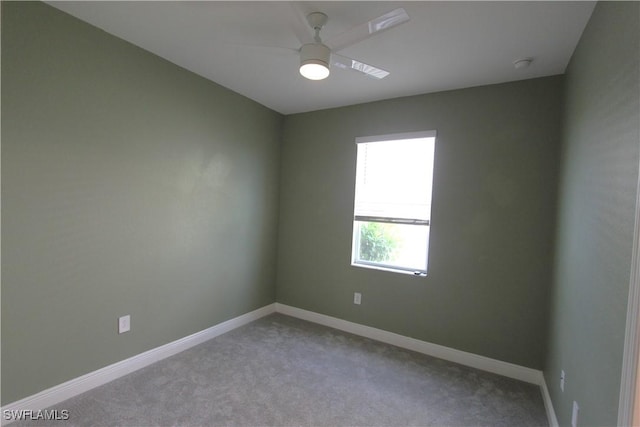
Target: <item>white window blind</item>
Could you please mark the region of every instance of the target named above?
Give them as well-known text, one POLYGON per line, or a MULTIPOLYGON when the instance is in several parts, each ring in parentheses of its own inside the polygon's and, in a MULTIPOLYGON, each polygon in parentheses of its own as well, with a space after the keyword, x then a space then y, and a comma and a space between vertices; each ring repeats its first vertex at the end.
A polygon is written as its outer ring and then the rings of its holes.
MULTIPOLYGON (((371 141, 371 137, 357 139, 357 155, 356 190, 354 214, 357 219, 377 218, 391 222, 414 223, 429 223, 430 217, 432 192, 433 158, 435 138, 435 132, 425 132, 419 135, 409 134, 410 139, 392 139, 371 141)), ((390 135, 385 138, 401 138, 403 135, 390 135)))

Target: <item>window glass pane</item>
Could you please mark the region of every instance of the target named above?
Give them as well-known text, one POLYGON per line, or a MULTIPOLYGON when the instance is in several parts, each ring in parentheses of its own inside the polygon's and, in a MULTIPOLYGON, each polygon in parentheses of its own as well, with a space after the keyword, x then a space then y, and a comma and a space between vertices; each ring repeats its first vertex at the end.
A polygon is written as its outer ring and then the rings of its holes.
POLYGON ((355 221, 355 262, 367 263, 410 270, 427 271, 428 240, 430 226, 355 221))

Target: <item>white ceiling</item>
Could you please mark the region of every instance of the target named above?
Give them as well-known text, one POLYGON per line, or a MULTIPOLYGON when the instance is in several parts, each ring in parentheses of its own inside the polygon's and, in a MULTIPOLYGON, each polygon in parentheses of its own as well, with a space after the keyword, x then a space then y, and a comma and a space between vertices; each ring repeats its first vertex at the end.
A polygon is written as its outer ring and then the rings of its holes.
POLYGON ((124 2, 96 1, 56 1, 49 4, 279 112, 287 114, 355 104, 383 99, 559 74, 563 73, 594 7, 595 2, 502 2, 358 1, 298 2, 181 2, 159 1, 124 2), (296 20, 292 12, 322 11, 330 17, 321 34, 326 39, 398 7, 406 8, 410 21, 345 49, 340 53, 392 72, 386 79, 377 80, 353 71, 334 69, 325 81, 308 81, 298 74, 299 59, 295 51, 281 48, 299 49, 300 44, 294 31, 296 20), (512 62, 523 57, 534 57, 532 65, 525 69, 515 69, 512 62))

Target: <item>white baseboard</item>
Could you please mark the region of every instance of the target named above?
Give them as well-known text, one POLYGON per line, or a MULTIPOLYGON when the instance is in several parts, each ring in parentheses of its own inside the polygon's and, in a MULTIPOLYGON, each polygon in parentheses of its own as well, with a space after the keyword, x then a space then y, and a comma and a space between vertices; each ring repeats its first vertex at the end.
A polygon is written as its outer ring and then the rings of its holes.
POLYGON ((419 340, 394 333, 340 319, 287 305, 276 303, 276 312, 320 324, 350 333, 379 341, 467 366, 534 384, 541 385, 543 378, 541 371, 451 348, 419 340))
POLYGON ((541 385, 540 385, 544 403, 545 408, 550 427, 559 427, 559 425, 553 406, 552 402, 546 382, 543 376, 541 385))
POLYGON ((2 426, 10 423, 4 418, 5 411, 31 410, 36 411, 44 409, 142 368, 209 340, 267 315, 275 312, 275 303, 274 303, 224 322, 204 330, 153 349, 89 373, 2 407, 2 426))

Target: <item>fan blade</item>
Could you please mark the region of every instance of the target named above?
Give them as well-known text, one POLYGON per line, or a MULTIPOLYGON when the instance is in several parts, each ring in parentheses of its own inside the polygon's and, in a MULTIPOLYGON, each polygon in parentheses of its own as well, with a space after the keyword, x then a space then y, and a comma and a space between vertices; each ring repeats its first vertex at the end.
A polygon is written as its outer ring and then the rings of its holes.
POLYGON ((251 49, 258 50, 262 52, 273 54, 285 55, 289 56, 299 54, 299 49, 297 49, 286 47, 266 45, 249 44, 241 43, 227 43, 227 45, 234 48, 251 49))
POLYGON ((390 74, 389 72, 370 65, 338 54, 332 53, 331 58, 332 65, 342 69, 349 69, 353 70, 358 71, 370 77, 378 79, 382 79, 390 74))
POLYGON ((365 23, 359 25, 326 41, 326 45, 337 51, 346 48, 346 47, 361 41, 373 35, 378 34, 384 31, 409 21, 409 16, 403 8, 398 8, 365 23))

